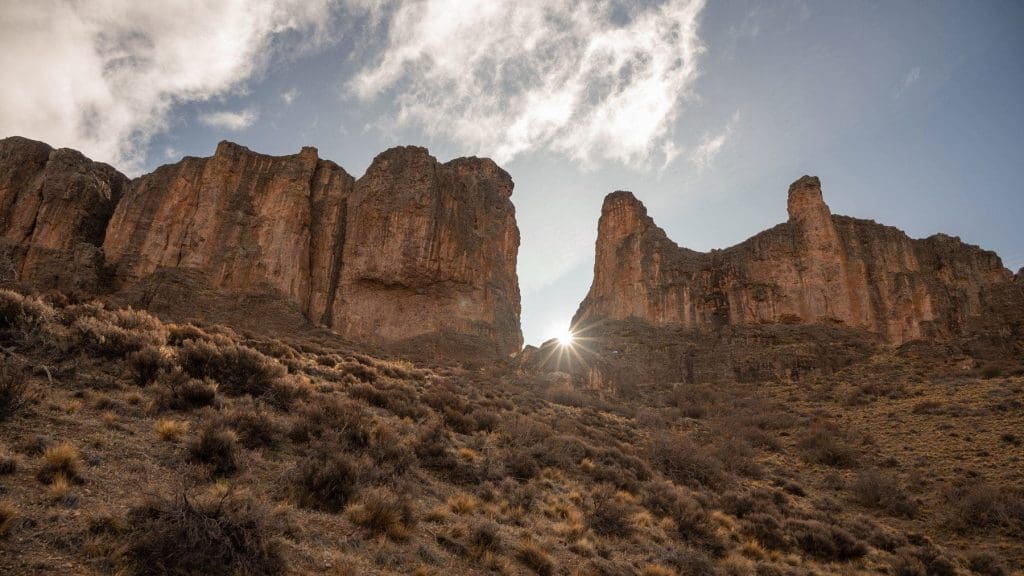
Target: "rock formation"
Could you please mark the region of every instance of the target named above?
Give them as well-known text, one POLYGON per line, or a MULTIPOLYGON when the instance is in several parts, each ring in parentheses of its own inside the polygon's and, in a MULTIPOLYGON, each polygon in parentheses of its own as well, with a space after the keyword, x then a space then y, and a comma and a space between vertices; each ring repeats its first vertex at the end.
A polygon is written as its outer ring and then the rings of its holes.
POLYGON ((309 147, 294 155, 278 157, 258 154, 231 142, 221 142, 212 158, 187 158, 130 181, 108 166, 92 163, 73 150, 52 151, 44 144, 20 138, 0 141, 0 206, 5 216, 0 229, 17 281, 66 289, 67 280, 42 281, 52 266, 41 268, 36 253, 59 254, 65 270, 78 270, 78 243, 90 246, 96 272, 107 270, 110 288, 132 302, 179 314, 204 314, 224 319, 223 309, 234 307, 250 326, 261 321, 261 310, 286 317, 291 309, 313 323, 330 327, 345 337, 372 344, 459 353, 512 354, 521 346, 516 258, 519 240, 511 199, 513 180, 490 160, 464 157, 441 165, 423 148, 396 148, 379 155, 363 177, 357 180, 309 147))
POLYGON ((789 188, 789 220, 730 248, 703 253, 679 247, 649 217, 643 204, 627 191, 607 195, 599 222, 593 284, 572 321, 581 342, 576 358, 557 355, 553 343, 530 353, 532 365, 572 372, 591 387, 659 382, 755 381, 831 372, 869 356, 878 345, 899 345, 917 339, 960 342, 971 354, 1024 356, 1024 321, 1016 310, 1024 310, 1024 290, 995 254, 942 234, 916 241, 899 230, 870 221, 832 215, 823 199, 818 178, 804 176, 789 188))
POLYGON ((593 285, 573 320, 575 326, 598 320, 641 320, 652 325, 708 330, 728 325, 799 324, 830 323, 875 333, 889 343, 897 344, 923 337, 947 337, 961 332, 967 319, 981 313, 981 295, 989 287, 1010 281, 1013 275, 1003 267, 997 255, 941 234, 917 241, 898 230, 870 221, 832 215, 822 196, 818 178, 804 176, 789 188, 788 221, 730 248, 702 253, 678 247, 655 225, 642 204, 629 192, 616 192, 606 197, 599 224, 593 285))
POLYGON ((19 137, 0 139, 0 282, 29 282, 44 288, 59 288, 95 291, 100 280, 102 258, 100 250, 107 221, 128 185, 128 179, 108 165, 94 162, 71 149, 54 149, 43 143, 19 137))

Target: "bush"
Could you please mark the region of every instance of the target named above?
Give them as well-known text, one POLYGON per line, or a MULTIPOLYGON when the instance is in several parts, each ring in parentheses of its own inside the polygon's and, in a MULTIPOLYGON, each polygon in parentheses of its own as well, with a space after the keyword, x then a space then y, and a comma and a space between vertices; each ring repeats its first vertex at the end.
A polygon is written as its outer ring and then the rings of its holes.
POLYGON ((196 574, 223 575, 271 576, 286 572, 286 565, 270 530, 265 511, 255 501, 231 496, 203 499, 193 502, 183 494, 171 500, 153 500, 130 510, 127 523, 132 527, 126 549, 126 557, 133 572, 139 575, 192 575, 196 574))
POLYGON ((82 459, 77 449, 71 444, 67 442, 62 443, 45 449, 42 458, 43 462, 37 473, 37 479, 44 484, 50 484, 60 475, 70 481, 81 482, 82 459))
POLYGON ((187 431, 188 427, 187 422, 169 419, 161 419, 155 423, 154 428, 155 432, 160 436, 160 438, 166 441, 176 442, 187 431))
POLYGON ((791 519, 786 522, 785 526, 797 547, 808 554, 827 561, 846 561, 864 556, 867 552, 866 545, 838 526, 827 524, 812 520, 801 520, 791 519))
POLYGON ((14 522, 17 517, 17 512, 13 504, 5 501, 0 501, 0 538, 6 536, 14 524, 14 522))
POLYGON ((166 343, 167 331, 159 320, 145 312, 129 309, 110 311, 97 306, 88 308, 88 312, 95 315, 84 314, 75 319, 71 327, 78 335, 83 346, 99 355, 110 357, 124 357, 150 346, 160 346, 166 343))
POLYGON ((632 533, 633 527, 630 523, 630 516, 635 510, 617 497, 614 490, 604 485, 593 491, 594 507, 587 519, 588 526, 597 534, 604 536, 626 537, 632 533))
POLYGON ((39 331, 47 323, 54 319, 54 310, 48 305, 37 298, 25 296, 8 289, 0 289, 0 336, 6 335, 16 342, 22 342, 39 331))
POLYGON ((243 446, 249 449, 276 446, 283 432, 281 427, 271 414, 264 410, 257 408, 249 409, 234 409, 227 416, 227 422, 237 434, 240 442, 243 446))
POLYGON ((135 352, 131 353, 128 357, 128 363, 135 376, 136 382, 139 386, 146 386, 156 379, 158 375, 161 371, 167 371, 171 369, 172 363, 170 357, 162 347, 149 345, 135 352))
POLYGON ((982 481, 976 481, 949 489, 946 495, 952 516, 951 520, 954 527, 962 532, 984 531, 996 527, 1024 529, 1024 493, 1018 490, 993 486, 982 481))
POLYGON ((300 462, 291 481, 291 494, 300 507, 334 513, 340 512, 355 493, 358 481, 357 467, 347 454, 336 452, 332 453, 320 452, 300 462))
POLYGON ((517 545, 516 550, 516 559, 539 576, 550 576, 554 574, 555 570, 555 566, 553 561, 544 549, 535 540, 524 540, 517 545))
POLYGON ((693 442, 688 436, 675 433, 653 434, 648 450, 649 458, 653 466, 674 482, 695 488, 704 487, 717 488, 725 479, 719 461, 711 456, 707 451, 693 442))
POLYGON ((854 467, 857 462, 857 452, 849 443, 846 437, 833 426, 819 423, 812 426, 807 435, 798 443, 798 447, 802 453, 803 457, 809 462, 838 467, 854 467))
POLYGON ((276 361, 251 348, 237 344, 217 345, 207 341, 185 341, 179 353, 180 362, 183 370, 192 377, 200 379, 209 378, 219 383, 220 390, 229 395, 250 395, 254 397, 272 397, 283 392, 282 387, 275 385, 286 373, 286 368, 276 361))
POLYGON ((973 552, 968 557, 968 566, 972 572, 988 576, 1005 576, 1007 572, 1001 560, 994 554, 987 552, 973 552))
POLYGON ((214 405, 217 400, 217 383, 209 379, 199 380, 192 378, 180 371, 176 370, 168 373, 164 373, 158 378, 159 392, 154 404, 161 409, 168 409, 184 411, 214 405))
POLYGON ((352 522, 376 535, 387 535, 391 540, 401 541, 406 540, 415 524, 416 520, 411 501, 406 496, 398 496, 382 488, 376 488, 364 492, 356 503, 349 509, 349 517, 352 522))
POLYGON ((237 439, 234 433, 218 422, 210 422, 203 427, 195 438, 190 442, 188 447, 189 457, 194 461, 209 465, 213 474, 219 476, 229 475, 237 470, 238 466, 236 445, 237 439))
POLYGON ((857 501, 862 505, 886 511, 893 515, 912 518, 917 514, 918 506, 908 495, 895 478, 875 470, 869 470, 860 473, 852 484, 851 489, 857 501))
POLYGON ((12 363, 6 359, 2 359, 0 365, 0 422, 21 410, 29 401, 29 385, 25 370, 22 366, 12 363))

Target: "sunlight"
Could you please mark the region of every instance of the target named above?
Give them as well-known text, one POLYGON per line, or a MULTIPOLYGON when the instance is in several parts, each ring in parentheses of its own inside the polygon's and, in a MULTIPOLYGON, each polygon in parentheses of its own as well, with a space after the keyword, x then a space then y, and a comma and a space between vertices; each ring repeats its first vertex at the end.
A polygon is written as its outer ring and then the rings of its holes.
POLYGON ((572 332, 567 328, 565 330, 559 333, 556 337, 560 346, 564 347, 568 347, 573 345, 575 338, 572 332))

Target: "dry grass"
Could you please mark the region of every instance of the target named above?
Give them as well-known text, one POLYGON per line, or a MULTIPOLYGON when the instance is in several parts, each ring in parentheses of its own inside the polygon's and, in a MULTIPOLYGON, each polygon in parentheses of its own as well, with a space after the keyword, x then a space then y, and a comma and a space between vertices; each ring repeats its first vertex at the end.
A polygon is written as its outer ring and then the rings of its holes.
POLYGON ((11 502, 5 501, 0 501, 0 538, 7 536, 14 524, 17 517, 17 510, 11 502))
POLYGON ((36 476, 39 481, 45 484, 51 484, 59 476, 69 481, 81 482, 82 458, 76 447, 68 442, 63 442, 58 445, 46 448, 43 453, 41 465, 36 476))
POLYGON ((189 425, 187 421, 164 418, 157 421, 154 425, 154 430, 162 440, 170 442, 177 442, 187 433, 189 425))

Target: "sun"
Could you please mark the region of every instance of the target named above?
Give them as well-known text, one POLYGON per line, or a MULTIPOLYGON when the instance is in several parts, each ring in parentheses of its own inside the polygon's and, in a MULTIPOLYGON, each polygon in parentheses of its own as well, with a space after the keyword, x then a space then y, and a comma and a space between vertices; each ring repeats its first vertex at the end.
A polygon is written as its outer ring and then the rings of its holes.
POLYGON ((565 329, 565 330, 559 333, 556 337, 560 346, 564 347, 568 347, 573 345, 575 338, 573 334, 569 329, 565 329))

